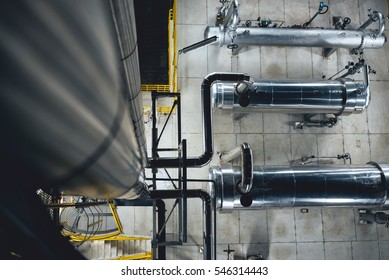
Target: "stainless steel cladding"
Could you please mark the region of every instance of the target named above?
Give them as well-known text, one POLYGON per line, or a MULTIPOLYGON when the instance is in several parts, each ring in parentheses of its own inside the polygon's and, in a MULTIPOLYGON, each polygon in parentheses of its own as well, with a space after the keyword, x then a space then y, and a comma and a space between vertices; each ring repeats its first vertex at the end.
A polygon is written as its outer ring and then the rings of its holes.
POLYGON ((368 82, 356 82, 349 79, 340 79, 338 80, 302 81, 272 81, 266 80, 253 83, 245 93, 248 98, 248 103, 244 105, 240 102, 241 96, 236 91, 238 83, 231 82, 227 83, 218 82, 213 84, 212 89, 212 99, 213 107, 225 110, 233 110, 236 112, 263 112, 299 114, 318 114, 322 113, 338 115, 349 115, 355 113, 360 113, 368 107, 370 100, 370 91, 368 82))
POLYGON ((240 47, 249 46, 264 46, 307 47, 336 48, 359 49, 374 49, 381 48, 386 41, 386 36, 382 33, 378 37, 375 31, 361 30, 340 30, 312 28, 308 29, 280 28, 239 27, 235 29, 235 36, 232 40, 227 32, 221 31, 219 27, 208 26, 205 30, 204 35, 205 39, 215 36, 219 39, 214 43, 221 46, 233 43, 240 47))
MULTIPOLYGON (((0 78, 1 100, 0 104, 1 124, 5 132, 1 141, 2 148, 3 183, 10 188, 14 187, 35 189, 41 188, 63 192, 67 195, 80 195, 99 198, 126 198, 133 199, 147 193, 147 189, 139 181, 142 169, 142 160, 130 110, 141 110, 139 103, 129 106, 130 96, 138 94, 139 71, 135 61, 125 66, 130 74, 125 77, 123 63, 110 6, 109 1, 46 1, 42 2, 24 1, 22 6, 19 2, 14 4, 10 3, 0 19, 0 27, 3 40, 0 46, 0 57, 3 64, 11 67, 2 68, 0 78)), ((129 37, 131 47, 136 45, 133 37, 129 37)), ((125 22, 132 28, 131 22, 125 22)))
POLYGON ((211 168, 210 173, 210 178, 215 181, 215 193, 218 209, 224 211, 248 209, 258 209, 292 207, 346 207, 384 209, 389 209, 389 204, 386 200, 389 180, 389 165, 380 165, 373 163, 364 165, 332 165, 310 166, 255 166, 254 169, 252 189, 248 194, 243 194, 236 190, 236 186, 241 179, 241 169, 237 167, 226 166, 211 168))
POLYGON ((135 22, 135 11, 133 5, 133 0, 129 1, 123 0, 118 1, 110 1, 117 35, 121 54, 121 60, 124 66, 124 71, 122 74, 122 78, 125 82, 128 89, 129 101, 130 113, 131 119, 135 129, 135 133, 140 151, 143 166, 145 167, 147 163, 146 138, 145 133, 143 103, 143 96, 141 92, 141 81, 139 65, 136 27, 135 22))

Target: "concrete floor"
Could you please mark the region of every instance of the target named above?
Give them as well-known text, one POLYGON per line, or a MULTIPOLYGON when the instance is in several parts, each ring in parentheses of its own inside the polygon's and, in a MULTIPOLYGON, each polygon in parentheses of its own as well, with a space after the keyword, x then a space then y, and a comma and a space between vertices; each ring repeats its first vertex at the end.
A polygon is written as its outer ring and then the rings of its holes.
MULTIPOLYGON (((303 156, 334 156, 348 152, 352 157, 353 164, 361 164, 371 161, 389 164, 389 116, 387 92, 389 85, 389 43, 385 48, 365 51, 364 58, 378 74, 371 76, 372 100, 367 112, 342 118, 339 124, 332 128, 310 128, 295 130, 290 124, 300 117, 281 114, 251 114, 235 122, 231 116, 214 112, 213 128, 215 152, 221 152, 234 148, 245 140, 253 147, 255 165, 287 165, 303 156)), ((247 210, 217 215, 217 259, 226 259, 228 255, 224 251, 229 244, 234 251, 234 259, 246 259, 248 255, 262 254, 268 259, 389 259, 389 229, 381 225, 359 225, 357 211, 352 209, 312 209, 307 213, 301 213, 300 209, 247 210)), ((348 61, 357 61, 357 57, 351 56, 347 50, 339 50, 328 59, 322 59, 320 48, 249 47, 234 57, 226 47, 208 46, 180 56, 178 68, 179 88, 182 94, 183 138, 188 140, 188 155, 199 156, 202 152, 202 116, 200 104, 200 85, 206 75, 213 72, 246 72, 255 79, 322 79, 323 75, 329 77, 343 68, 348 61)), ((316 12, 320 1, 314 0, 241 0, 239 10, 241 19, 255 19, 259 16, 284 21, 286 25, 301 24, 316 12)), ((202 40, 205 27, 214 23, 219 1, 215 0, 179 0, 177 6, 178 49, 202 40)), ((384 14, 389 14, 386 0, 341 0, 329 1, 330 11, 313 21, 313 26, 330 27, 332 16, 349 16, 352 20, 350 28, 355 29, 367 19, 368 8, 376 9, 384 14)), ((168 247, 168 259, 202 259, 202 202, 194 199, 189 201, 188 242, 182 246, 168 247)), ((152 214, 150 208, 119 208, 126 233, 148 235, 152 228, 152 214)), ((209 167, 219 163, 216 156, 209 165, 200 169, 191 169, 188 174, 189 178, 207 178, 209 167)), ((177 129, 169 123, 160 146, 170 146, 176 138, 177 129)), ((177 226, 176 212, 168 225, 168 232, 174 232, 177 226)), ((189 184, 190 188, 209 189, 207 184, 189 184)), ((320 163, 348 164, 336 159, 320 163)), ((147 123, 149 146, 151 137, 150 131, 151 123, 147 123)), ((171 188, 171 184, 160 184, 159 188, 171 188)), ((161 127, 166 116, 161 115, 159 120, 161 127)), ((177 175, 172 171, 171 176, 177 175)))

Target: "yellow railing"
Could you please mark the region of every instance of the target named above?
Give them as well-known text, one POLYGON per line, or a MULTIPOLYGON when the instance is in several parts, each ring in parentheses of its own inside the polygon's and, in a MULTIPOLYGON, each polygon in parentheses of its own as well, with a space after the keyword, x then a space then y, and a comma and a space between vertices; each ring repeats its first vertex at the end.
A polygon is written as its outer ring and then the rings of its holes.
POLYGON ((148 252, 144 253, 130 255, 117 257, 118 258, 114 258, 111 260, 152 260, 152 254, 151 252, 148 252))
POLYGON ((174 2, 173 8, 169 10, 168 19, 168 74, 169 84, 142 84, 140 89, 144 92, 156 91, 161 92, 178 92, 177 64, 178 60, 177 53, 176 27, 176 0, 174 2))
POLYGON ((99 234, 91 235, 79 234, 72 232, 68 231, 65 229, 62 230, 62 235, 69 237, 71 242, 80 242, 96 240, 108 240, 123 233, 123 228, 116 210, 116 207, 113 201, 109 201, 109 206, 113 216, 117 229, 117 231, 107 234, 99 234))
POLYGON ((170 85, 160 84, 142 84, 141 87, 141 91, 146 92, 156 91, 159 92, 170 92, 170 85))

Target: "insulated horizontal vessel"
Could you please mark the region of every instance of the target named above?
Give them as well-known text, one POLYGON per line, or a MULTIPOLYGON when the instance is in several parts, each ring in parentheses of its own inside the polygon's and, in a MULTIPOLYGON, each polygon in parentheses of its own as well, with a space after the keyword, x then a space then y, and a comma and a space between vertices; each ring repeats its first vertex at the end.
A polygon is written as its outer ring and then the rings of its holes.
POLYGON ((367 108, 370 102, 370 91, 368 83, 360 82, 356 82, 349 79, 339 79, 337 80, 297 81, 290 80, 280 81, 263 80, 253 83, 247 90, 244 95, 248 98, 248 103, 242 107, 240 100, 242 96, 236 93, 236 88, 238 83, 214 83, 212 87, 212 101, 213 107, 225 110, 232 110, 236 112, 265 112, 278 113, 301 114, 320 114, 349 115, 355 113, 360 113, 367 108))
POLYGON ((248 27, 237 27, 235 31, 235 36, 233 41, 227 32, 221 31, 219 27, 208 26, 205 30, 204 37, 206 39, 215 36, 219 39, 214 44, 222 45, 235 44, 240 47, 249 46, 271 46, 294 47, 310 47, 333 48, 362 49, 374 49, 381 48, 387 40, 384 34, 377 36, 376 32, 369 30, 345 30, 329 29, 311 28, 307 29, 283 28, 270 28, 248 27))
POLYGON ((344 165, 296 166, 254 166, 252 190, 246 194, 240 193, 236 188, 242 178, 240 167, 234 167, 226 164, 219 167, 215 167, 210 170, 210 179, 215 181, 214 193, 218 209, 224 211, 251 209, 281 208, 290 207, 348 207, 368 209, 389 209, 389 204, 387 200, 387 196, 389 173, 389 165, 385 164, 379 165, 375 163, 363 165, 344 165))

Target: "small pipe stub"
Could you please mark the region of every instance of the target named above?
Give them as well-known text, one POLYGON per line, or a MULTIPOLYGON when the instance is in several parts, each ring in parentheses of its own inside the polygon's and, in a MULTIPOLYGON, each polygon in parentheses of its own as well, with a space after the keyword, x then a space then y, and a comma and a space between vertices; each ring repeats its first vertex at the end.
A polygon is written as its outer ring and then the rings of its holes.
POLYGON ((236 148, 228 152, 220 154, 220 161, 225 162, 232 161, 240 155, 241 159, 241 172, 242 176, 240 180, 235 184, 237 191, 242 194, 246 194, 249 193, 252 187, 253 179, 253 159, 251 146, 245 142, 236 148))

